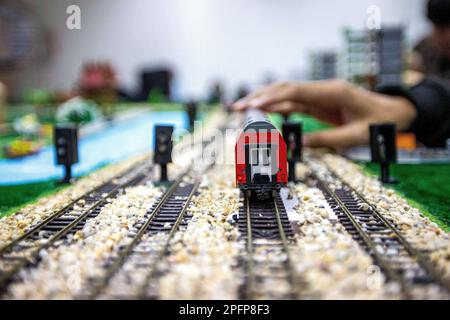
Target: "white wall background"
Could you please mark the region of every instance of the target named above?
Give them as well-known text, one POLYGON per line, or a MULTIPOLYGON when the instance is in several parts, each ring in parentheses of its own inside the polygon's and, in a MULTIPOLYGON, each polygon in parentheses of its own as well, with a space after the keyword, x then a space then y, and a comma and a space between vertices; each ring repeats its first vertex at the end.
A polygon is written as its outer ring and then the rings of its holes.
POLYGON ((108 59, 117 67, 123 86, 130 89, 136 85, 136 74, 140 67, 160 63, 168 64, 175 68, 178 92, 182 97, 199 96, 205 93, 210 81, 222 78, 231 90, 241 83, 257 84, 269 72, 279 79, 305 74, 308 50, 324 48, 342 48, 342 27, 364 28, 367 6, 378 5, 381 9, 382 24, 405 24, 408 28, 408 39, 411 44, 427 32, 428 25, 423 16, 424 0, 215 0, 43 0, 35 7, 52 33, 56 42, 52 57, 47 62, 32 66, 20 75, 21 87, 48 87, 56 89, 67 89, 72 87, 83 61, 94 59, 108 59), (78 4, 81 8, 81 31, 66 30, 66 7, 71 4, 78 4))

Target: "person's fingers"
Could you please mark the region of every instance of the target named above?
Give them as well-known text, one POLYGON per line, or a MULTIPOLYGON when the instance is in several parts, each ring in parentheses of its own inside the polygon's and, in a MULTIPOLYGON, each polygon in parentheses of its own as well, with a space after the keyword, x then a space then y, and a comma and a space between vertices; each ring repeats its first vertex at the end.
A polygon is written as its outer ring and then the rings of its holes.
POLYGON ((330 147, 336 149, 351 146, 364 144, 368 142, 369 136, 368 127, 368 123, 359 122, 357 123, 353 123, 343 126, 332 129, 322 131, 308 134, 304 136, 304 145, 308 147, 330 147))
POLYGON ((239 111, 244 109, 248 107, 248 102, 253 99, 257 97, 263 93, 263 92, 269 88, 265 87, 264 88, 257 90, 238 100, 234 102, 232 106, 234 110, 239 111))
POLYGON ((294 82, 282 84, 264 91, 257 95, 245 101, 247 107, 256 108, 264 108, 269 105, 285 101, 287 100, 312 106, 317 109, 330 110, 336 110, 341 109, 345 106, 352 103, 354 88, 349 84, 343 81, 333 80, 321 81, 306 83, 296 83, 294 82))
MULTIPOLYGON (((270 112, 276 112, 287 113, 291 110, 307 113, 323 121, 339 125, 349 121, 344 116, 343 109, 351 109, 353 105, 358 105, 357 101, 361 99, 361 94, 346 82, 335 80, 328 81, 320 81, 305 83, 286 82, 277 84, 264 88, 245 98, 240 100, 233 106, 235 110, 240 111, 251 108, 260 109, 270 112), (301 107, 297 110, 295 110, 294 104, 301 107), (291 103, 285 106, 284 102, 291 103)), ((361 113, 361 111, 353 108, 352 115, 361 113)))
POLYGON ((308 113, 308 109, 306 105, 303 104, 290 101, 286 101, 274 104, 273 104, 263 108, 264 111, 269 112, 287 114, 294 112, 308 113))
POLYGON ((268 97, 274 94, 281 89, 289 85, 289 83, 278 83, 270 85, 260 89, 237 101, 232 105, 233 109, 237 111, 241 111, 248 108, 258 108, 258 106, 253 103, 261 100, 264 101, 268 97))
POLYGON ((273 87, 250 99, 246 101, 247 107, 248 108, 262 109, 267 108, 272 105, 288 101, 295 101, 291 98, 295 95, 296 86, 292 84, 283 84, 276 87, 273 87))
POLYGON ((232 109, 236 111, 241 111, 245 109, 247 105, 244 100, 241 99, 232 104, 232 109))
POLYGON ((248 108, 248 102, 257 97, 262 93, 256 92, 245 97, 238 100, 239 101, 234 102, 232 106, 234 110, 239 111, 243 110, 247 108, 248 108))

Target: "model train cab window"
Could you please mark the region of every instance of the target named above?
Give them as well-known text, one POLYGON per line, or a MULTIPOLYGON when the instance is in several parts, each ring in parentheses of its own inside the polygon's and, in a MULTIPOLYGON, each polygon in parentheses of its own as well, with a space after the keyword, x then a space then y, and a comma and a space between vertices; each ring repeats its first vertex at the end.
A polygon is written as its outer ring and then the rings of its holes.
POLYGON ((253 110, 247 113, 245 125, 238 138, 235 149, 236 161, 236 183, 239 188, 244 191, 259 195, 271 193, 278 190, 287 183, 287 172, 286 145, 280 133, 261 112, 253 110))
POLYGON ((246 146, 249 151, 250 177, 252 183, 272 183, 276 181, 276 174, 278 170, 277 166, 276 155, 276 149, 269 146, 260 147, 257 145, 248 145, 246 146))

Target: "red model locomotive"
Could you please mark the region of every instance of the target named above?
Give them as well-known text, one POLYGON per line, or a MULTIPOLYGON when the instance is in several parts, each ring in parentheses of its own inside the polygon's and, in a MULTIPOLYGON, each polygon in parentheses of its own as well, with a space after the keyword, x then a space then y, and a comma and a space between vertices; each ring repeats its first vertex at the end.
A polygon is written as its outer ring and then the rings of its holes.
POLYGON ((278 130, 270 122, 262 112, 253 110, 247 112, 245 127, 238 137, 235 149, 236 175, 236 183, 239 188, 251 196, 255 196, 260 199, 266 199, 270 197, 282 187, 287 184, 287 155, 286 144, 278 130))

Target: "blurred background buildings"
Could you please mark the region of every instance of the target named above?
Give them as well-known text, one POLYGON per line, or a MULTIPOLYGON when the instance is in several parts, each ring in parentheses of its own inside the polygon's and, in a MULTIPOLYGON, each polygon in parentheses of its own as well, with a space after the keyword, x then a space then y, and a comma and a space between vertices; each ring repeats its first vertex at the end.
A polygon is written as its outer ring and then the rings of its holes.
POLYGON ((405 48, 412 47, 430 28, 424 14, 425 0, 346 0, 342 1, 288 0, 273 1, 265 0, 226 1, 196 0, 169 0, 165 1, 147 0, 88 0, 66 1, 54 0, 32 1, 14 1, 2 0, 0 4, 12 2, 23 7, 33 24, 28 26, 25 19, 22 28, 33 28, 33 46, 27 49, 26 61, 11 70, 3 68, 0 77, 7 84, 11 97, 20 97, 27 88, 43 88, 57 90, 71 90, 79 79, 80 70, 87 61, 107 61, 114 66, 119 87, 128 94, 139 95, 142 88, 141 80, 145 71, 159 71, 167 69, 173 73, 172 99, 207 98, 215 81, 220 81, 231 96, 243 85, 251 88, 268 81, 286 79, 311 79, 310 56, 312 50, 341 53, 346 51, 344 32, 347 28, 364 30, 368 16, 367 9, 373 5, 380 7, 381 25, 404 26, 405 48), (81 30, 67 30, 67 7, 73 3, 81 7, 81 30))

